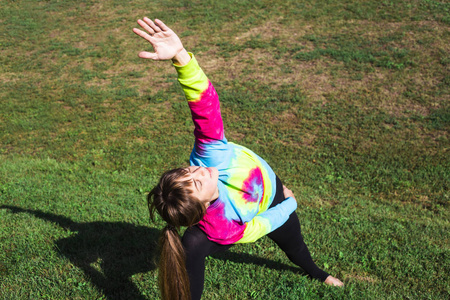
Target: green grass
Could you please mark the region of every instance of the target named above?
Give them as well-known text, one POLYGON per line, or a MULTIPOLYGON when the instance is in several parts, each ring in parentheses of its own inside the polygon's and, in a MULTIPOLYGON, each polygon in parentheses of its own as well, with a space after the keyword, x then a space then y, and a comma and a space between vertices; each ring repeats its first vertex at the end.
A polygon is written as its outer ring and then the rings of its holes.
POLYGON ((170 63, 141 61, 136 53, 149 47, 131 32, 136 20, 146 15, 162 19, 181 35, 187 49, 193 51, 220 95, 227 139, 247 146, 266 159, 289 188, 295 192, 304 236, 317 264, 345 282, 345 289, 331 288, 305 277, 267 237, 253 244, 235 246, 229 252, 208 258, 204 299, 447 299, 450 293, 449 206, 450 161, 449 156, 450 107, 449 86, 449 4, 444 1, 217 1, 38 1, 3 1, 0 6, 0 243, 0 299, 158 299, 155 243, 163 221, 149 223, 145 196, 166 169, 186 165, 193 141, 190 115, 170 63))

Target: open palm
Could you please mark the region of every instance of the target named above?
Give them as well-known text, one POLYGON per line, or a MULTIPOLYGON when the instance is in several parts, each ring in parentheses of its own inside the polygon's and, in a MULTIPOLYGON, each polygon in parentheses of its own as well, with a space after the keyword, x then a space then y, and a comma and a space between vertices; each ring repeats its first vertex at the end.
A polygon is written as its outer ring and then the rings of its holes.
POLYGON ((169 60, 175 57, 178 53, 184 49, 181 41, 177 35, 168 27, 161 21, 155 18, 155 22, 146 17, 142 20, 138 20, 138 24, 146 31, 140 29, 134 28, 133 31, 135 33, 146 40, 152 45, 154 52, 143 51, 139 53, 139 57, 148 59, 159 60, 169 60))

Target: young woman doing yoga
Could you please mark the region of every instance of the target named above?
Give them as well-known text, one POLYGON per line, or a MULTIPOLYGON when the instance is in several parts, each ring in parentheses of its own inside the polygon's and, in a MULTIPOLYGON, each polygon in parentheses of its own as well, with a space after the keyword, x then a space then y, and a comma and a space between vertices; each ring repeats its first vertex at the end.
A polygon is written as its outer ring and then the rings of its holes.
POLYGON ((299 266, 312 277, 331 285, 340 286, 344 284, 316 266, 302 238, 299 220, 295 212, 297 205, 296 200, 292 192, 284 186, 266 161, 247 148, 227 141, 225 137, 218 96, 213 86, 199 66, 194 55, 186 51, 177 35, 161 21, 145 18, 137 22, 143 29, 134 28, 133 31, 152 45, 155 52, 139 52, 141 58, 156 60, 172 60, 192 114, 195 142, 190 158, 190 166, 172 170, 163 174, 158 184, 147 196, 152 220, 157 212, 167 223, 162 231, 160 240, 161 252, 159 271, 159 283, 163 299, 201 299, 204 283, 205 258, 211 254, 227 250, 234 244, 253 242, 266 235, 282 249, 293 263, 299 266), (181 226, 188 227, 181 240, 178 233, 181 226))

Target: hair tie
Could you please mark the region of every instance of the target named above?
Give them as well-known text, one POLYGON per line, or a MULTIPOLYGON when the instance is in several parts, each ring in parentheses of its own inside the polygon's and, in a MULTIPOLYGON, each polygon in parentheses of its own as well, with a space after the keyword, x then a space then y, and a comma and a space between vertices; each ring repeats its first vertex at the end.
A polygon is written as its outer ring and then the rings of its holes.
POLYGON ((176 231, 176 227, 170 224, 167 224, 166 226, 168 230, 172 231, 176 231))

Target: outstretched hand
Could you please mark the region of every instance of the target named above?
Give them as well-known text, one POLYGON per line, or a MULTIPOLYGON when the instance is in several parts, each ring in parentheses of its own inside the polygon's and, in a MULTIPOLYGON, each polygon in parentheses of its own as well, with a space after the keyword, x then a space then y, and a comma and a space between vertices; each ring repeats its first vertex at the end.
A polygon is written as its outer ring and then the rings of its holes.
POLYGON ((133 32, 149 42, 153 46, 154 52, 143 51, 139 53, 139 57, 147 59, 158 60, 168 60, 172 59, 176 62, 179 55, 186 52, 180 39, 173 31, 160 20, 155 19, 154 23, 150 18, 145 17, 142 21, 140 18, 137 22, 144 30, 133 28, 133 32))

